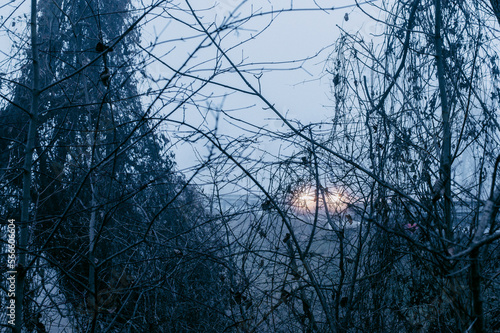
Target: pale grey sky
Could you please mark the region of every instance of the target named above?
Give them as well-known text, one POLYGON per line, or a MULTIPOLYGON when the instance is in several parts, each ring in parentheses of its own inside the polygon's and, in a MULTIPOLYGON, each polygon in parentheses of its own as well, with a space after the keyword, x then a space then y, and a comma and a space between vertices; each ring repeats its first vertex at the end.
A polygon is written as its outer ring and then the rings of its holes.
MULTIPOLYGON (((229 48, 252 35, 258 35, 253 39, 227 52, 234 62, 242 62, 246 69, 264 67, 275 70, 261 72, 260 83, 262 94, 280 111, 291 119, 299 120, 304 124, 328 119, 331 114, 330 86, 331 78, 326 72, 326 61, 333 50, 332 46, 340 35, 340 28, 353 33, 358 32, 368 40, 381 31, 382 26, 370 19, 353 5, 354 0, 335 2, 337 10, 285 12, 275 16, 271 23, 262 34, 256 34, 272 20, 270 15, 253 19, 243 26, 246 30, 226 36, 221 44, 224 49, 229 48), (311 59, 282 65, 271 64, 306 58, 311 59), (290 71, 285 68, 295 68, 290 71)), ((235 109, 253 106, 240 112, 233 112, 233 115, 257 125, 262 125, 271 130, 281 129, 282 123, 271 110, 263 110, 261 102, 255 97, 239 93, 225 98, 224 109, 235 109)), ((150 31, 158 33, 163 30, 160 40, 192 35, 194 30, 174 21, 165 29, 165 21, 160 19, 149 23, 150 31)), ((175 50, 168 42, 154 50, 157 55, 169 54, 161 58, 170 64, 181 63, 195 44, 175 45, 175 50)), ((208 148, 179 144, 176 148, 177 163, 182 170, 198 163, 193 147, 203 156, 208 154, 208 148)), ((235 15, 239 17, 259 8, 267 11, 290 7, 290 1, 275 1, 260 0, 246 2, 235 15)), ((212 16, 219 25, 239 1, 221 0, 214 8, 203 13, 204 23, 209 21, 212 16)), ((239 129, 220 119, 218 132, 237 136, 239 129)), ((229 74, 223 77, 223 82, 245 88, 237 74, 229 74)), ((314 1, 294 1, 294 8, 316 8, 314 1)), ((269 151, 282 149, 279 143, 266 144, 258 149, 269 151)), ((196 9, 207 8, 206 1, 198 0, 191 3, 196 9)), ((363 8, 375 16, 379 15, 372 5, 364 3, 363 8)), ((189 113, 189 122, 193 124, 202 119, 200 115, 189 113)), ((150 67, 152 72, 161 73, 165 68, 157 64, 150 67)), ((215 47, 210 46, 204 54, 208 59, 214 55, 215 47)), ((331 7, 331 1, 322 1, 317 4, 331 7)), ((147 45, 147 38, 155 37, 152 33, 143 35, 147 45)), ((257 85, 257 80, 249 76, 253 83, 257 85)), ((212 87, 214 93, 223 91, 212 87)), ((178 113, 177 117, 184 117, 184 114, 178 113)))
MULTIPOLYGON (((355 0, 334 1, 319 1, 261 0, 246 1, 234 0, 217 0, 211 9, 206 0, 191 0, 192 6, 197 9, 209 8, 199 14, 207 24, 214 21, 220 25, 234 9, 238 10, 232 14, 239 18, 259 10, 278 12, 280 8, 317 8, 317 5, 331 7, 333 2, 336 10, 324 10, 287 12, 275 14, 271 23, 271 15, 253 19, 243 26, 244 30, 230 34, 222 41, 222 47, 226 49, 253 35, 254 39, 232 49, 228 53, 232 59, 255 69, 265 67, 272 70, 262 72, 260 79, 262 94, 290 119, 296 119, 304 124, 324 120, 331 116, 330 86, 331 78, 326 72, 326 61, 333 50, 332 46, 340 35, 340 27, 349 32, 358 32, 367 39, 380 32, 383 27, 367 17, 355 6, 355 0), (271 64, 306 58, 312 58, 303 62, 285 63, 281 65, 271 64), (267 25, 266 30, 260 34, 256 34, 267 25)), ((145 24, 142 31, 143 45, 148 45, 150 41, 158 41, 162 44, 154 49, 154 53, 173 67, 179 66, 196 46, 198 41, 168 42, 174 39, 193 35, 196 23, 192 18, 179 12, 171 14, 185 20, 193 26, 187 26, 165 16, 156 18, 145 24)), ((263 125, 271 131, 279 130, 283 123, 269 110, 264 110, 259 100, 255 97, 241 94, 236 94, 225 98, 224 109, 238 109, 253 105, 253 108, 231 113, 256 125, 263 125)), ((24 14, 29 14, 29 1, 16 0, 0 8, 0 14, 5 18, 12 15, 5 23, 20 34, 27 33, 26 26, 22 23, 24 14)), ((179 169, 185 170, 198 163, 193 147, 203 156, 209 151, 202 144, 193 146, 178 143, 174 148, 179 169)), ((4 72, 8 69, 3 61, 11 52, 10 39, 4 34, 0 34, 1 50, 5 55, 0 54, 1 71, 4 72)), ((158 77, 169 77, 170 72, 161 64, 153 63, 148 67, 148 71, 158 77)), ((222 119, 219 120, 219 132, 237 136, 239 130, 222 119)), ((245 87, 235 73, 217 78, 225 83, 245 87)), ((215 47, 211 46, 199 54, 198 64, 215 56, 215 47)), ((195 125, 202 121, 202 116, 188 109, 189 121, 195 125)), ((279 143, 267 144, 257 149, 276 152, 282 148, 279 143)), ((375 16, 379 15, 372 4, 364 4, 363 8, 375 16)), ((178 111, 174 118, 181 119, 186 115, 178 111)), ((178 2, 182 8, 187 8, 185 1, 178 2)), ((223 93, 221 89, 213 88, 213 93, 223 93)), ((214 103, 221 102, 215 98, 214 103)))

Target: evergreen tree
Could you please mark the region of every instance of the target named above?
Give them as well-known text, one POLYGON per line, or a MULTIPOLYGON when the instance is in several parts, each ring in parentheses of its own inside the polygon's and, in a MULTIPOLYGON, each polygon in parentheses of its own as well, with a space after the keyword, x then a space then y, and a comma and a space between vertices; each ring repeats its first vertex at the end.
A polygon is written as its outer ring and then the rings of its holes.
MULTIPOLYGON (((129 0, 110 1, 57 0, 52 2, 40 2, 38 28, 41 96, 39 104, 32 180, 28 250, 31 263, 27 274, 31 289, 24 300, 24 321, 27 329, 34 329, 52 315, 36 300, 37 288, 43 288, 42 271, 56 271, 59 278, 58 284, 67 302, 61 309, 70 314, 72 325, 80 330, 96 332, 114 327, 139 332, 149 331, 173 332, 210 330, 206 322, 216 331, 221 318, 221 303, 217 291, 221 283, 218 277, 219 266, 215 264, 217 245, 211 238, 214 234, 202 226, 208 217, 203 208, 203 199, 175 169, 174 157, 168 150, 168 138, 161 133, 161 122, 153 120, 150 109, 144 107, 137 88, 140 63, 137 59, 138 30, 126 31, 134 22, 129 0)), ((13 102, 0 112, 2 131, 2 168, 6 171, 1 180, 6 191, 1 212, 16 218, 22 189, 20 180, 29 118, 23 108, 31 104, 31 66, 24 66, 18 83, 13 89, 13 102)), ((32 53, 26 49, 26 59, 31 59, 32 53)))

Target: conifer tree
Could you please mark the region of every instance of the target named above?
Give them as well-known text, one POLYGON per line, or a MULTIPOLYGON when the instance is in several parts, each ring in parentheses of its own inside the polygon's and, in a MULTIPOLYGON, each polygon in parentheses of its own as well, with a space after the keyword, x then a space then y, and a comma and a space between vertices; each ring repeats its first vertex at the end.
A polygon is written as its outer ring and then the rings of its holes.
POLYGON ((52 297, 44 279, 53 272, 57 272, 54 284, 62 291, 66 304, 51 304, 75 329, 92 332, 126 328, 138 332, 149 330, 166 332, 177 324, 176 332, 199 330, 218 307, 216 288, 220 288, 214 251, 216 243, 197 234, 207 229, 196 227, 208 218, 202 207, 202 198, 180 173, 175 171, 174 155, 168 151, 168 138, 161 133, 162 122, 154 120, 151 108, 144 104, 138 88, 141 66, 137 48, 140 38, 129 0, 105 1, 58 0, 39 3, 36 35, 38 54, 33 53, 34 48, 18 50, 26 54, 26 66, 21 67, 19 79, 12 87, 12 101, 0 112, 2 131, 2 168, 6 171, 1 180, 3 187, 7 189, 1 209, 6 215, 21 220, 17 213, 23 206, 29 213, 26 226, 27 240, 18 247, 25 251, 25 284, 19 306, 24 318, 16 324, 17 333, 23 328, 32 330, 53 318, 55 310, 49 309, 34 296, 52 297), (26 158, 29 154, 29 126, 34 127, 32 164, 26 168, 26 158), (21 176, 29 172, 28 201, 18 200, 26 192, 21 176), (39 95, 35 113, 25 109, 33 106, 34 94, 39 95), (32 85, 36 72, 38 76, 37 86, 32 85), (36 59, 38 69, 29 64, 36 59), (194 253, 205 253, 202 259, 194 253))

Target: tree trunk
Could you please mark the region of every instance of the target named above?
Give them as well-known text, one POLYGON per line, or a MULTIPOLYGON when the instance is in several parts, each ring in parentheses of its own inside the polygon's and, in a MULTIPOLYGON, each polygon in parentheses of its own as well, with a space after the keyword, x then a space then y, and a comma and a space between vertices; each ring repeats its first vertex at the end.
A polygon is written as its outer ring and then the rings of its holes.
POLYGON ((33 162, 33 155, 36 137, 37 119, 39 99, 39 64, 37 32, 37 0, 31 0, 31 43, 33 71, 32 96, 28 133, 26 138, 25 157, 23 168, 23 181, 21 209, 21 213, 20 236, 18 244, 19 262, 17 272, 16 305, 16 316, 14 332, 21 333, 23 324, 23 303, 25 294, 24 291, 25 286, 27 269, 26 265, 27 261, 28 230, 29 216, 29 209, 31 202, 31 181, 33 162))
POLYGON ((453 229, 451 211, 452 204, 451 195, 451 137, 450 112, 447 93, 446 90, 447 83, 444 75, 445 71, 445 67, 443 51, 443 41, 441 35, 442 20, 441 5, 441 0, 435 0, 435 39, 436 59, 437 71, 441 104, 443 129, 443 138, 441 155, 440 160, 440 166, 439 175, 444 184, 444 213, 445 223, 444 227, 446 240, 452 241, 453 235, 452 231, 453 229))
MULTIPOLYGON (((89 297, 89 302, 92 307, 91 325, 90 332, 95 332, 97 324, 98 308, 98 304, 96 282, 95 242, 96 238, 96 219, 97 215, 96 206, 97 205, 96 198, 96 191, 94 181, 95 176, 91 173, 90 178, 91 204, 91 212, 89 224, 89 255, 88 253, 89 266, 88 277, 90 294, 89 297)), ((88 144, 92 149, 91 157, 88 163, 89 171, 92 167, 94 162, 94 153, 96 148, 95 139, 98 135, 97 131, 98 131, 97 125, 94 125, 92 119, 92 112, 94 111, 91 106, 91 100, 88 91, 87 78, 85 75, 83 79, 85 102, 86 103, 89 116, 89 128, 95 127, 95 133, 89 132, 88 144)))
POLYGON ((480 266, 478 258, 479 256, 479 249, 475 249, 470 255, 471 259, 470 278, 470 287, 472 294, 473 307, 472 312, 473 328, 473 332, 478 333, 482 333, 484 330, 484 325, 483 310, 481 293, 480 270, 480 266))

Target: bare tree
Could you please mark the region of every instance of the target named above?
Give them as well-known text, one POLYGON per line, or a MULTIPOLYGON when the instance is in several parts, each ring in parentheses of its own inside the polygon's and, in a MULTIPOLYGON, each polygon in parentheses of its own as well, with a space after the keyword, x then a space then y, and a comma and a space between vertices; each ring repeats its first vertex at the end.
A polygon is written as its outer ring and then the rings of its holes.
POLYGON ((2 185, 7 191, 1 212, 20 220, 16 331, 47 328, 56 311, 73 329, 91 332, 134 331, 183 332, 277 332, 498 331, 498 224, 496 220, 500 199, 496 183, 499 160, 496 149, 500 127, 494 110, 498 105, 498 60, 490 10, 477 3, 415 0, 359 3, 337 8, 298 7, 292 1, 279 8, 243 1, 226 7, 189 1, 158 1, 137 9, 127 0, 113 2, 66 0, 32 6, 30 47, 20 52, 25 58, 8 82, 10 91, 2 94, 2 185), (331 80, 331 115, 314 123, 304 123, 286 114, 266 90, 266 75, 281 70, 301 70, 311 61, 322 61, 315 49, 304 59, 258 63, 247 57, 245 46, 262 36, 282 16, 312 13, 337 15, 347 21, 360 13, 384 27, 384 33, 368 41, 365 36, 342 31, 325 64, 324 76, 331 80), (197 161, 182 176, 174 162, 173 147, 192 148, 197 161), (139 27, 158 24, 164 31, 139 27), (268 117, 281 126, 270 127, 268 117), (61 290, 63 296, 56 299, 54 290, 61 290))

